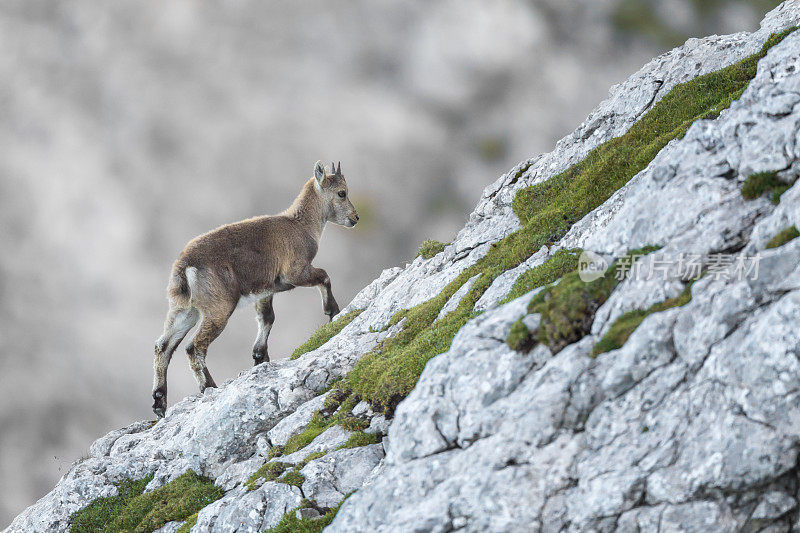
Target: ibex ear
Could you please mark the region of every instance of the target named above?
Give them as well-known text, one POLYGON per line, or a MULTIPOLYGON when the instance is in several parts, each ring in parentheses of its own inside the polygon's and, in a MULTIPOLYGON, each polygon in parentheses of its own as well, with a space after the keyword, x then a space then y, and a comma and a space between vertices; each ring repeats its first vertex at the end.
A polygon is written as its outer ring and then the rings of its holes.
POLYGON ((317 161, 314 168, 314 172, 315 178, 320 187, 322 185, 325 178, 325 170, 324 165, 321 161, 317 161))

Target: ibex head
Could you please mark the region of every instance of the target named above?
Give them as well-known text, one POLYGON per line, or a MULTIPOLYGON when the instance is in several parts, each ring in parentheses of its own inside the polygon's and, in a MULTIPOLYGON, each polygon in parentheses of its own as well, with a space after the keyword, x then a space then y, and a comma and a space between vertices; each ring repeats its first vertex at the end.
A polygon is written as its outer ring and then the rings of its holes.
POLYGON ((322 200, 323 211, 326 215, 326 220, 343 226, 352 227, 358 222, 359 218, 355 208, 349 198, 347 184, 341 170, 341 162, 336 168, 332 162, 330 173, 326 173, 324 165, 321 161, 317 161, 314 168, 317 189, 322 200))

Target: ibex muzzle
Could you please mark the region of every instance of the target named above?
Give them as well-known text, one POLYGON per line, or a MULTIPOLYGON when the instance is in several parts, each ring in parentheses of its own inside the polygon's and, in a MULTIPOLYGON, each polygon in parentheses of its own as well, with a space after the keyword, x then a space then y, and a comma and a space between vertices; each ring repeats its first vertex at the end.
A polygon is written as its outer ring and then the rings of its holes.
POLYGON ((168 288, 169 309, 162 336, 156 341, 154 366, 153 409, 157 416, 164 417, 167 405, 167 369, 173 353, 192 327, 200 321, 196 333, 185 350, 201 391, 216 385, 207 368, 205 361, 208 346, 223 331, 231 314, 243 298, 254 298, 257 315, 258 331, 252 356, 256 365, 269 360, 267 342, 274 319, 272 300, 274 294, 301 286, 317 286, 322 294, 324 312, 332 319, 340 310, 332 293, 330 280, 325 270, 313 267, 311 263, 317 252, 320 238, 327 221, 352 228, 358 221, 358 215, 349 198, 347 184, 339 166, 328 173, 320 161, 314 166, 314 177, 308 180, 290 207, 278 215, 256 217, 224 226, 195 238, 186 246, 173 266, 168 288))

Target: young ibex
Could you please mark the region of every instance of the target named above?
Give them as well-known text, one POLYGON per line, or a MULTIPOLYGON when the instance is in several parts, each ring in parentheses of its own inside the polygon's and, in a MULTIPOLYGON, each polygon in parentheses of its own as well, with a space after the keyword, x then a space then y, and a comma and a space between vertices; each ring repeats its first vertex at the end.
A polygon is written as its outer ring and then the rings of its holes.
POLYGON ((162 336, 156 341, 154 366, 153 409, 157 416, 163 417, 167 406, 167 369, 172 355, 187 333, 199 320, 200 326, 185 350, 201 391, 216 385, 206 366, 205 359, 209 344, 220 335, 233 311, 244 298, 255 300, 258 328, 252 356, 256 365, 269 360, 267 342, 274 317, 272 302, 274 293, 290 290, 298 286, 317 286, 322 294, 323 310, 331 320, 340 310, 333 296, 329 277, 325 270, 312 266, 326 221, 353 228, 359 217, 348 197, 347 184, 339 166, 327 174, 323 163, 317 162, 314 169, 314 177, 308 180, 290 207, 278 215, 256 217, 224 226, 193 239, 182 252, 174 264, 168 286, 169 309, 162 336))

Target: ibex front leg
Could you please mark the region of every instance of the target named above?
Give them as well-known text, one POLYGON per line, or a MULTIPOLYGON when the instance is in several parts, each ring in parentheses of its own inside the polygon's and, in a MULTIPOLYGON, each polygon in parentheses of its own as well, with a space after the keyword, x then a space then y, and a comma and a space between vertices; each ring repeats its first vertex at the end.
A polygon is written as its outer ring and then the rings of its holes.
POLYGON ((267 343, 271 328, 275 318, 273 307, 273 298, 271 294, 270 296, 263 298, 255 303, 256 311, 256 319, 258 326, 258 332, 254 346, 252 355, 254 362, 254 366, 269 360, 267 343))
POLYGON ((324 313, 329 316, 330 321, 339 313, 340 309, 332 293, 330 278, 325 270, 308 265, 304 270, 297 275, 295 279, 289 280, 292 285, 299 286, 317 286, 322 297, 323 309, 324 313))

